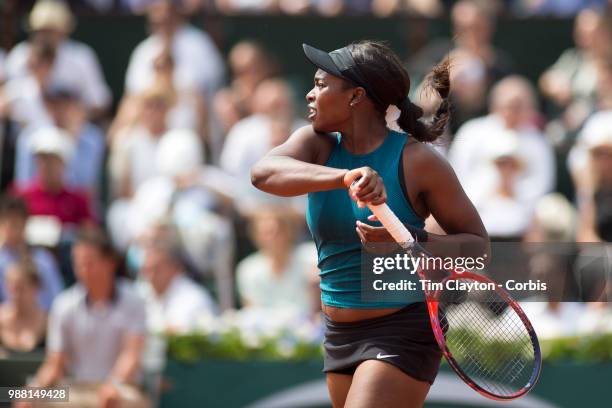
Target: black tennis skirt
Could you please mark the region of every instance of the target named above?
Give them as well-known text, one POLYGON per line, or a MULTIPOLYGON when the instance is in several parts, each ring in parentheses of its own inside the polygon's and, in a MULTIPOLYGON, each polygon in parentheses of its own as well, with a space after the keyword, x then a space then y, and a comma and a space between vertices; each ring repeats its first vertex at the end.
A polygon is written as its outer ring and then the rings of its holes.
POLYGON ((379 360, 394 365, 412 378, 432 384, 437 375, 442 355, 432 331, 425 302, 417 302, 409 305, 391 314, 381 317, 354 322, 345 323, 333 322, 323 313, 326 328, 324 345, 325 353, 324 367, 323 371, 327 373, 353 374, 360 363, 367 360, 379 360))

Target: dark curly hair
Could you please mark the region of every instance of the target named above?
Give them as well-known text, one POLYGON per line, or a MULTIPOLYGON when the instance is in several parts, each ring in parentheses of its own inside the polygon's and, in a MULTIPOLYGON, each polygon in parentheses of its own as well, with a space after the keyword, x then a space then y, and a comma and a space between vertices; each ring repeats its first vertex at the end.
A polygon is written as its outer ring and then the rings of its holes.
POLYGON ((351 44, 348 47, 358 67, 361 74, 371 90, 377 96, 373 100, 378 111, 385 112, 389 105, 396 105, 401 112, 397 122, 400 128, 418 140, 424 142, 432 142, 442 135, 450 118, 450 104, 448 98, 450 90, 450 60, 447 58, 433 68, 426 79, 426 84, 438 93, 442 101, 434 115, 429 121, 422 119, 424 109, 408 100, 411 83, 410 78, 401 61, 394 51, 385 44, 377 41, 366 40, 351 44))

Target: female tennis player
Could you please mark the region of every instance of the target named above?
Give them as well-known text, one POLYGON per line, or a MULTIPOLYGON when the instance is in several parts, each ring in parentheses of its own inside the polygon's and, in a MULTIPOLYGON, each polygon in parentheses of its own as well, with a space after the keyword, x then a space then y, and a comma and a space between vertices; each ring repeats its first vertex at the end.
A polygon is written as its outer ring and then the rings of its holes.
POLYGON ((422 121, 423 110, 409 100, 410 80, 399 59, 390 48, 377 42, 363 41, 328 53, 307 45, 303 46, 307 59, 318 68, 314 77, 314 87, 306 96, 312 125, 299 129, 283 144, 273 149, 252 168, 252 183, 263 191, 282 196, 308 195, 307 221, 318 249, 323 311, 326 329, 324 370, 334 407, 421 407, 438 371, 441 354, 432 333, 425 303, 363 302, 360 291, 362 243, 393 240, 384 229, 366 223, 374 220, 365 204, 387 204, 420 242, 469 243, 478 249, 478 257, 488 251, 488 237, 476 210, 466 196, 449 164, 428 145, 442 134, 449 118, 449 62, 435 67, 428 78, 443 100, 431 122, 422 121), (406 133, 392 131, 386 127, 385 113, 389 105, 396 105, 401 112, 397 123, 406 133), (425 217, 433 216, 448 235, 436 235, 423 230, 425 217))

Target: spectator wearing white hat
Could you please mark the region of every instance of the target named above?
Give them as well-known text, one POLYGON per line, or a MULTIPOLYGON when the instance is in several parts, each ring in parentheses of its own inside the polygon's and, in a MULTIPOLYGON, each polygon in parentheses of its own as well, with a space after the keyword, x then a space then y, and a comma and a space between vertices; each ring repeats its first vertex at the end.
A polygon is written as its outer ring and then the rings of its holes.
POLYGON ((215 167, 203 165, 203 149, 201 141, 194 132, 186 129, 174 129, 166 133, 160 140, 152 161, 157 175, 140 184, 131 200, 116 200, 110 207, 107 218, 109 229, 117 246, 124 249, 131 245, 134 247, 150 229, 162 220, 167 220, 176 228, 183 246, 183 251, 191 267, 205 279, 214 278, 222 310, 233 306, 232 265, 234 249, 234 237, 232 223, 224 214, 232 194, 231 188, 233 181, 215 167))
POLYGON ((517 189, 518 182, 524 176, 525 168, 525 161, 520 152, 518 136, 515 132, 507 130, 505 134, 500 134, 497 144, 483 147, 489 158, 490 171, 486 172, 476 180, 478 184, 467 187, 472 193, 472 200, 481 217, 489 235, 494 239, 520 238, 530 225, 533 215, 534 201, 517 189))
POLYGON ((105 81, 98 59, 92 48, 85 44, 68 38, 75 25, 75 21, 67 4, 60 0, 39 0, 35 5, 28 18, 29 39, 16 45, 10 52, 6 61, 7 77, 12 78, 28 75, 28 60, 33 42, 46 42, 56 49, 56 59, 51 76, 52 82, 62 84, 79 90, 90 117, 97 117, 107 109, 111 101, 111 92, 105 81))
POLYGON ((573 269, 576 253, 573 246, 575 238, 577 213, 572 204, 560 193, 552 193, 544 196, 535 204, 533 221, 525 240, 530 244, 523 247, 528 250, 521 256, 527 260, 524 270, 529 270, 529 279, 546 282, 547 290, 541 293, 533 292, 521 305, 541 338, 551 338, 577 335, 588 309, 581 303, 576 301, 577 288, 573 269))
POLYGON ((53 121, 51 125, 38 126, 32 125, 26 128, 19 134, 17 141, 15 167, 15 179, 18 186, 23 186, 30 182, 37 174, 33 150, 33 142, 41 133, 48 132, 50 128, 56 127, 60 129, 71 138, 74 150, 71 159, 66 163, 64 180, 68 186, 86 191, 91 194, 92 198, 96 197, 101 179, 105 150, 105 139, 102 130, 87 120, 83 104, 77 91, 72 89, 58 86, 53 86, 46 89, 43 96, 45 105, 53 121))
POLYGON ((65 166, 71 159, 75 147, 70 137, 61 130, 56 128, 47 128, 36 135, 32 143, 38 175, 34 180, 22 187, 16 186, 15 195, 24 199, 32 216, 43 216, 50 217, 58 221, 62 227, 62 233, 70 233, 74 228, 95 222, 87 193, 66 186, 64 179, 65 166))
MULTIPOLYGON (((132 196, 121 199, 115 200, 109 209, 108 215, 109 229, 113 237, 113 242, 120 247, 124 247, 134 238, 142 234, 151 226, 167 216, 172 206, 176 205, 179 197, 175 193, 178 183, 187 188, 192 182, 203 163, 203 158, 201 142, 193 132, 185 129, 175 129, 164 133, 146 158, 150 163, 150 172, 147 178, 138 185, 132 196)), ((203 206, 210 208, 214 207, 214 195, 201 196, 199 200, 203 206)))
MULTIPOLYGON (((477 197, 485 185, 505 174, 500 180, 508 182, 511 175, 512 183, 503 189, 511 189, 513 196, 521 202, 534 204, 541 197, 552 190, 555 180, 555 162, 552 148, 544 136, 532 123, 537 112, 535 94, 532 86, 523 78, 516 76, 510 76, 501 81, 491 90, 490 115, 469 121, 460 128, 449 151, 449 160, 468 195, 473 200, 478 201, 477 197), (504 146, 515 144, 512 155, 521 157, 520 173, 514 170, 507 172, 517 166, 492 166, 491 153, 504 146)), ((512 234, 522 235, 527 221, 518 216, 506 218, 508 223, 516 223, 517 229, 512 234)))
MULTIPOLYGON (((528 262, 529 278, 535 281, 539 279, 547 283, 547 293, 531 294, 536 298, 557 303, 561 301, 576 300, 577 288, 573 270, 576 253, 575 243, 577 223, 577 211, 564 195, 554 192, 543 197, 535 204, 533 221, 526 236, 525 241, 531 244, 525 246, 528 262)), ((554 308, 559 305, 548 305, 554 308)))
POLYGON ((610 131, 612 124, 612 110, 604 110, 594 114, 585 122, 583 127, 576 140, 575 144, 569 153, 567 165, 573 177, 579 192, 583 191, 588 194, 594 189, 590 166, 592 162, 589 151, 598 146, 606 146, 612 138, 612 132, 610 131))
POLYGON ((612 111, 602 111, 593 115, 585 124, 568 158, 568 165, 577 188, 580 219, 579 225, 578 240, 586 242, 596 242, 601 241, 612 242, 612 111))

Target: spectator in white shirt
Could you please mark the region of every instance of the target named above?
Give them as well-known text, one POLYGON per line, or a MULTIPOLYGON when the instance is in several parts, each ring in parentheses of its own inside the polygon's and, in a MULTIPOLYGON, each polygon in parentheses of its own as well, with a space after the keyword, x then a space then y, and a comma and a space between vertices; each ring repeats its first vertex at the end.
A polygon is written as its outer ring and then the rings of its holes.
POLYGON ((82 231, 73 248, 73 261, 78 283, 61 294, 54 303, 50 314, 47 338, 47 354, 44 362, 31 385, 47 387, 57 384, 66 377, 71 379, 71 389, 70 402, 76 406, 95 406, 108 407, 123 406, 146 407, 150 406, 136 386, 140 382, 142 352, 144 343, 145 325, 145 311, 142 299, 136 295, 132 285, 115 277, 117 260, 109 240, 102 233, 92 230, 82 231))
POLYGON ((243 119, 233 126, 226 138, 220 160, 220 167, 228 173, 241 179, 250 179, 250 168, 271 149, 284 142, 292 131, 306 124, 306 122, 295 117, 295 113, 291 90, 287 82, 281 79, 267 79, 257 87, 253 99, 253 114, 243 119), (287 128, 282 130, 282 124, 287 128))
MULTIPOLYGON (((514 72, 514 62, 508 53, 494 45, 493 40, 496 29, 496 14, 492 5, 497 2, 465 0, 453 1, 450 15, 452 26, 452 40, 433 40, 411 57, 408 63, 412 71, 417 73, 414 81, 420 82, 436 63, 445 58, 450 53, 451 63, 451 103, 454 108, 449 127, 452 133, 456 133, 459 127, 469 120, 485 114, 487 109, 486 102, 486 94, 494 83, 514 72)), ((414 99, 429 96, 415 88, 414 99)), ((432 102, 437 106, 437 102, 432 102)))
POLYGON ((489 146, 490 161, 493 171, 489 180, 481 179, 479 183, 472 188, 472 200, 481 217, 489 235, 496 238, 520 237, 526 231, 530 224, 533 216, 533 207, 535 203, 524 199, 518 193, 516 188, 517 182, 522 177, 525 170, 524 162, 518 148, 518 137, 514 132, 510 132, 499 139, 498 144, 489 146))
POLYGON ((131 200, 115 200, 109 209, 107 221, 115 243, 118 247, 132 250, 161 220, 170 222, 176 227, 180 236, 185 257, 191 269, 207 279, 213 277, 221 309, 233 307, 234 301, 233 276, 234 230, 231 222, 227 215, 233 193, 234 180, 214 166, 204 166, 201 141, 193 131, 182 129, 169 130, 161 139, 154 157, 150 157, 158 174, 141 185, 131 200))
POLYGON ((141 284, 141 288, 146 305, 148 328, 149 332, 177 332, 184 333, 193 330, 200 319, 209 315, 215 314, 216 309, 212 299, 205 289, 186 276, 179 245, 173 237, 166 235, 144 245, 143 262, 139 275, 145 280, 141 284))
MULTIPOLYGON (((270 199, 269 195, 263 194, 252 186, 250 179, 250 168, 270 150, 284 142, 291 133, 299 127, 307 125, 306 121, 296 117, 291 90, 287 82, 281 79, 268 79, 261 83, 257 88, 253 97, 253 114, 241 120, 232 127, 225 141, 219 162, 221 169, 230 175, 236 178, 235 184, 242 199, 237 204, 241 211, 250 211, 250 207, 270 199)), ((303 197, 296 197, 291 199, 297 207, 303 207, 303 197)))
POLYGON ((137 99, 133 101, 137 106, 139 112, 135 123, 129 125, 122 129, 118 130, 111 143, 111 152, 109 166, 114 197, 131 197, 142 183, 148 179, 158 174, 154 160, 160 139, 167 132, 167 114, 173 102, 173 94, 169 88, 156 86, 146 91, 137 99))
POLYGON ((596 182, 593 171, 593 161, 590 154, 590 150, 599 146, 610 145, 610 131, 612 124, 612 109, 597 112, 590 117, 584 124, 569 154, 567 163, 569 171, 572 175, 579 199, 582 200, 593 194, 596 182))
POLYGON ((228 54, 228 61, 232 77, 229 84, 215 94, 212 105, 213 119, 210 135, 210 141, 213 163, 217 164, 227 134, 238 121, 253 114, 253 110, 255 106, 254 97, 257 87, 265 80, 272 77, 277 71, 277 65, 273 57, 267 52, 262 44, 252 40, 243 40, 234 45, 228 54))
MULTIPOLYGON (((467 193, 473 201, 480 195, 484 187, 499 184, 501 173, 491 160, 491 151, 501 143, 512 143, 511 139, 517 139, 513 155, 520 157, 522 162, 520 174, 514 174, 511 186, 515 199, 525 204, 525 210, 533 206, 538 199, 553 189, 555 178, 555 165, 553 151, 545 136, 532 124, 536 111, 536 102, 533 87, 524 79, 517 76, 510 76, 499 82, 491 91, 490 115, 469 121, 460 128, 449 151, 449 160, 467 193)), ((522 235, 523 229, 512 231, 512 235, 522 235)), ((488 229, 492 226, 484 224, 488 229)))
POLYGON ((224 65, 220 53, 211 39, 206 33, 188 24, 173 1, 159 0, 149 7, 147 15, 151 35, 137 46, 131 55, 129 65, 127 70, 125 87, 128 94, 140 93, 150 87, 153 83, 155 75, 154 70, 154 61, 167 43, 171 44, 172 56, 175 62, 174 77, 174 85, 179 90, 198 89, 205 95, 211 95, 221 84, 224 74, 224 65))
POLYGON ((261 44, 252 40, 243 40, 234 45, 230 51, 228 57, 229 65, 232 77, 229 85, 221 90, 215 95, 213 103, 214 113, 219 122, 223 136, 241 119, 252 114, 252 109, 256 105, 253 100, 256 88, 260 83, 273 75, 275 68, 273 60, 261 44))
MULTIPOLYGON (((134 239, 145 233, 155 223, 169 215, 180 202, 180 189, 188 190, 193 186, 197 185, 197 174, 202 166, 202 149, 200 141, 194 133, 188 130, 176 129, 167 132, 162 136, 147 157, 143 153, 141 160, 149 160, 153 174, 140 185, 129 199, 116 199, 109 209, 108 217, 109 227, 113 236, 113 242, 120 247, 125 247, 134 239)), ((197 207, 204 207, 210 209, 215 206, 216 198, 213 194, 199 197, 197 207)), ((188 223, 193 223, 193 219, 189 219, 188 223)))
POLYGON ((46 88, 50 85, 52 73, 56 58, 56 50, 46 42, 37 41, 32 43, 29 49, 27 64, 27 73, 7 81, 0 91, 0 97, 6 106, 7 116, 22 127, 47 125, 53 122, 44 104, 43 97, 46 88))
POLYGON ((30 13, 28 24, 30 32, 30 39, 16 45, 9 54, 6 61, 7 74, 9 78, 21 77, 28 74, 28 60, 33 42, 44 41, 56 49, 56 59, 51 76, 52 82, 78 89, 88 110, 90 117, 96 117, 105 112, 111 101, 111 92, 105 81, 99 62, 95 53, 88 45, 67 38, 74 27, 75 23, 68 7, 63 1, 39 0, 30 13))
MULTIPOLYGON (((208 115, 205 96, 198 89, 190 88, 177 89, 174 82, 175 62, 170 47, 166 44, 153 62, 154 76, 152 89, 157 87, 167 89, 173 94, 173 102, 167 114, 167 128, 175 128, 190 129, 194 131, 206 142, 208 134, 208 115)), ((117 130, 124 127, 135 119, 139 115, 138 102, 139 94, 128 94, 123 97, 117 114, 109 131, 109 135, 114 136, 117 130)))
POLYGON ((294 312, 301 316, 309 316, 312 310, 309 282, 312 269, 316 262, 316 256, 306 247, 296 245, 296 236, 298 232, 298 217, 289 209, 285 207, 270 206, 257 208, 253 213, 250 227, 251 236, 258 250, 241 261, 237 267, 237 276, 238 290, 244 307, 281 309, 294 312))

